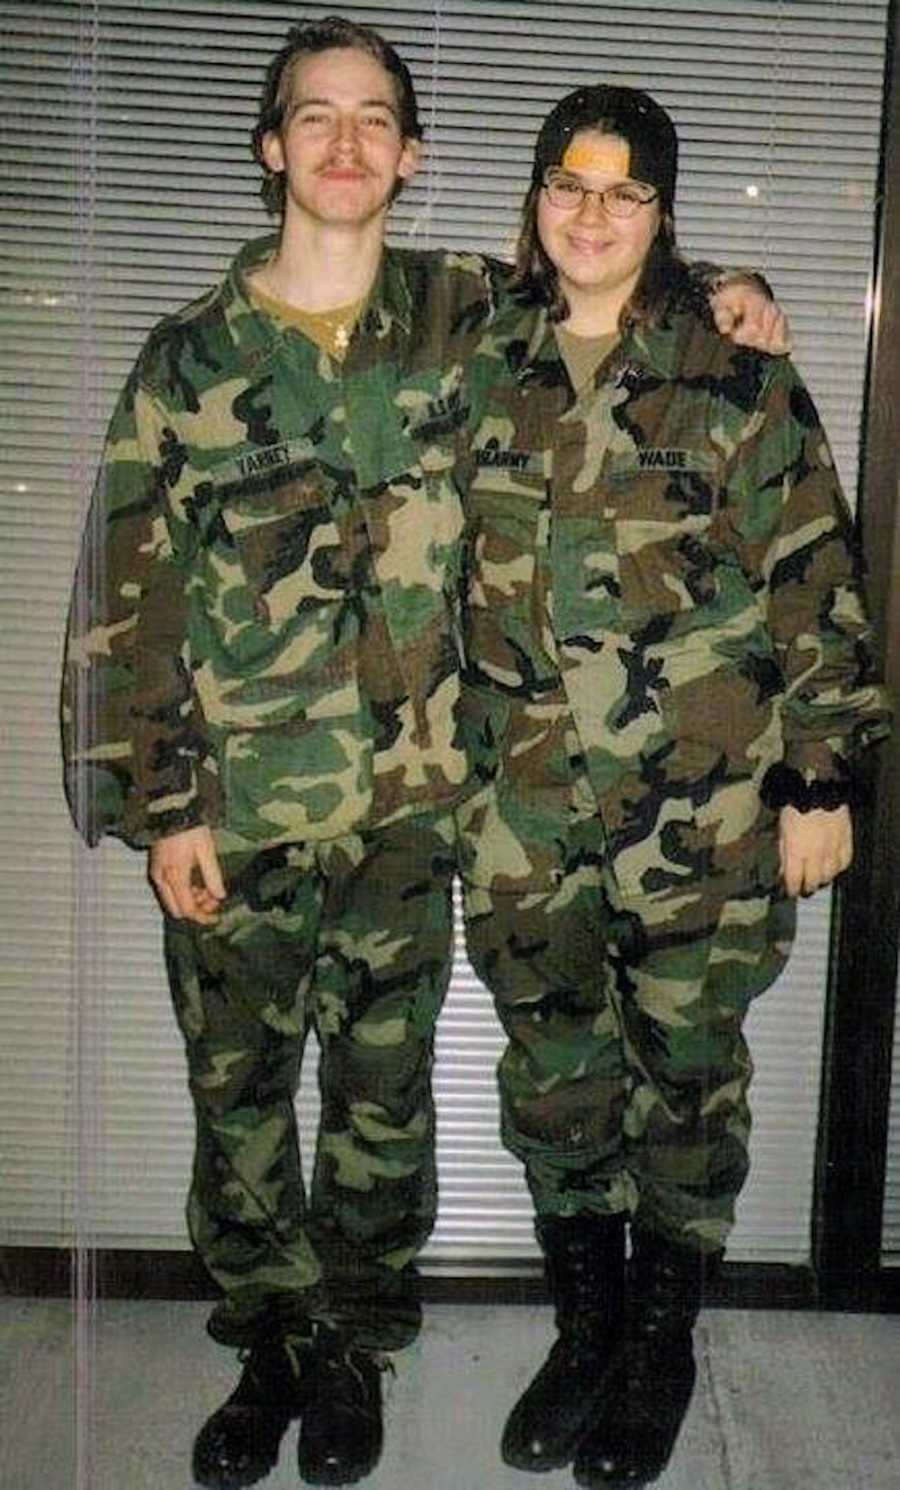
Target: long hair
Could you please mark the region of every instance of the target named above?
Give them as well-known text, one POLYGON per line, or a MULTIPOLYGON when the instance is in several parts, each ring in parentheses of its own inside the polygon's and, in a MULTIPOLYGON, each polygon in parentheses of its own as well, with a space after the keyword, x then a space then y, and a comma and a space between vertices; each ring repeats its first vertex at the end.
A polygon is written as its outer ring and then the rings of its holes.
MULTIPOLYGON (((291 28, 282 47, 267 68, 257 121, 251 136, 252 153, 265 174, 259 192, 270 214, 280 217, 284 212, 286 188, 283 172, 273 173, 266 166, 262 149, 264 136, 281 129, 290 97, 295 65, 300 58, 333 49, 353 49, 365 51, 381 64, 392 79, 398 108, 400 133, 403 139, 422 139, 423 130, 419 120, 416 94, 409 70, 394 48, 373 28, 336 16, 330 16, 321 21, 291 28)), ((398 192, 402 183, 398 182, 393 195, 398 192)))

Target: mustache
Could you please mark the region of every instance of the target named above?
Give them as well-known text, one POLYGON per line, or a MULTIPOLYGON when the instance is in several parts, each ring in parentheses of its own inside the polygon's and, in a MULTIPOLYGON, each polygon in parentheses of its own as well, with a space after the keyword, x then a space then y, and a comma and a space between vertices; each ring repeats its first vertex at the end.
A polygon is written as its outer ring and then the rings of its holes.
POLYGON ((361 161, 355 160, 345 161, 341 159, 330 159, 316 169, 316 174, 323 174, 335 170, 351 170, 359 174, 372 174, 369 168, 361 161))

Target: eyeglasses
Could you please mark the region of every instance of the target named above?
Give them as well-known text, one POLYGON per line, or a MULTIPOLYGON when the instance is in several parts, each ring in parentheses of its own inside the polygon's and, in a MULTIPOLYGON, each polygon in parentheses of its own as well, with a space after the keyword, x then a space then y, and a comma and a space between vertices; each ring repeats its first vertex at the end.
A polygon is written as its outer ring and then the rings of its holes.
POLYGON ((587 188, 578 177, 551 167, 544 174, 543 185, 552 206, 565 210, 580 209, 588 197, 595 197, 606 212, 613 217, 625 219, 632 217, 643 207, 648 205, 658 197, 658 192, 646 183, 624 181, 600 190, 587 188))

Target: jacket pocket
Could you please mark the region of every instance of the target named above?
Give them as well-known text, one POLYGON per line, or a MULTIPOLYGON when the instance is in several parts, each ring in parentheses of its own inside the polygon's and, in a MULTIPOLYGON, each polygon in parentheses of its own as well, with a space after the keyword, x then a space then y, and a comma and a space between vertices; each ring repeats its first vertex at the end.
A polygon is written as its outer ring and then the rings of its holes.
POLYGON ((303 841, 338 837, 365 825, 372 803, 372 739, 360 733, 360 717, 354 710, 341 718, 335 701, 335 715, 326 722, 299 720, 280 726, 228 732, 223 738, 221 749, 227 827, 251 842, 303 841))
POLYGON ((609 501, 614 530, 623 619, 628 626, 656 617, 686 616, 699 608, 714 607, 720 597, 719 556, 712 538, 718 502, 718 476, 712 471, 693 469, 664 471, 628 469, 610 472, 609 501))
POLYGON ((190 582, 192 666, 204 710, 213 724, 242 727, 301 718, 313 708, 319 718, 329 715, 332 694, 345 699, 356 670, 365 549, 362 525, 347 502, 344 508, 320 466, 295 466, 278 484, 226 488, 218 494, 190 582))
POLYGON ((354 536, 350 511, 342 511, 320 467, 295 468, 290 480, 270 491, 229 494, 221 505, 222 538, 234 548, 236 590, 245 585, 249 594, 245 601, 238 593, 231 602, 234 611, 250 612, 263 633, 275 633, 281 628, 295 626, 316 610, 345 603, 353 579, 354 536))
POLYGON ((372 802, 373 723, 359 692, 359 643, 363 595, 368 573, 364 526, 341 476, 314 462, 296 464, 267 481, 226 485, 214 490, 191 582, 190 650, 194 687, 213 743, 223 787, 227 828, 251 842, 270 842, 337 836, 364 824, 372 802))

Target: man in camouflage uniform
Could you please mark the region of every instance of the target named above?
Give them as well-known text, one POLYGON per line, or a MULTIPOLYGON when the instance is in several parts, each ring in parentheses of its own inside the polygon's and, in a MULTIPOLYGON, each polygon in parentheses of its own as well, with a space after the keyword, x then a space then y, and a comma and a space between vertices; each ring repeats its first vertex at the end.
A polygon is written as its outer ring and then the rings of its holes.
POLYGON ((197 1480, 218 1487, 251 1483, 270 1469, 287 1423, 303 1409, 299 1472, 310 1483, 344 1483, 369 1472, 381 1449, 378 1357, 415 1337, 419 1312, 411 1264, 432 1226, 435 1204, 431 1068, 434 1025, 450 973, 453 807, 468 779, 458 728, 460 503, 452 479, 465 407, 463 367, 493 306, 491 272, 480 258, 382 249, 386 206, 419 161, 417 106, 407 68, 375 33, 336 19, 292 33, 271 67, 255 141, 270 204, 283 213, 281 236, 247 245, 220 286, 153 332, 116 408, 86 534, 69 629, 64 714, 70 803, 89 842, 108 832, 150 852, 150 874, 164 909, 166 959, 197 1112, 197 1149, 187 1217, 194 1246, 225 1293, 208 1326, 215 1339, 250 1350, 240 1387, 200 1433, 193 1458, 197 1480), (313 1021, 321 1044, 322 1118, 309 1208, 304 1202, 293 1104, 305 1034, 313 1021), (318 959, 316 1008, 309 999, 314 960, 318 959))
POLYGON ((466 844, 465 901, 469 955, 494 997, 510 1041, 500 1065, 503 1139, 526 1166, 560 1337, 505 1426, 503 1457, 520 1469, 545 1470, 575 1460, 575 1479, 584 1486, 644 1486, 665 1467, 694 1386, 691 1334, 705 1272, 721 1254, 748 1165, 750 1056, 741 1029, 749 1004, 783 969, 794 933, 794 897, 827 883, 850 861, 850 758, 888 730, 883 693, 868 679, 868 633, 849 543, 849 519, 814 406, 790 362, 724 344, 692 296, 673 238, 677 138, 666 113, 636 90, 592 87, 568 96, 547 119, 539 137, 518 259, 520 292, 486 334, 473 375, 478 418, 468 495, 467 722, 479 790, 459 808, 466 844), (625 1275, 625 1217, 632 1219, 630 1288, 625 1275))
MULTIPOLYGON (((385 208, 419 160, 416 102, 406 67, 375 33, 336 18, 292 33, 270 69, 255 141, 267 203, 283 217, 280 236, 246 245, 222 285, 154 330, 115 410, 76 580, 68 640, 64 718, 68 789, 74 816, 89 843, 108 833, 150 853, 150 875, 165 912, 166 962, 187 1057, 198 1134, 187 1218, 193 1243, 224 1294, 208 1325, 215 1339, 249 1351, 240 1386, 197 1437, 195 1478, 214 1487, 250 1484, 272 1467, 289 1420, 302 1412, 299 1471, 311 1483, 344 1483, 364 1475, 378 1459, 382 1434, 377 1352, 407 1344, 420 1325, 413 1261, 433 1225, 436 1199, 430 1078, 434 1028, 451 967, 450 885, 458 831, 452 808, 471 785, 459 730, 461 508, 455 486, 470 407, 466 369, 493 314, 502 269, 474 256, 383 250, 385 208), (308 1025, 320 1040, 321 1123, 308 1206, 302 1185, 293 1102, 308 1025)), ((777 317, 743 332, 778 335, 777 317)))

